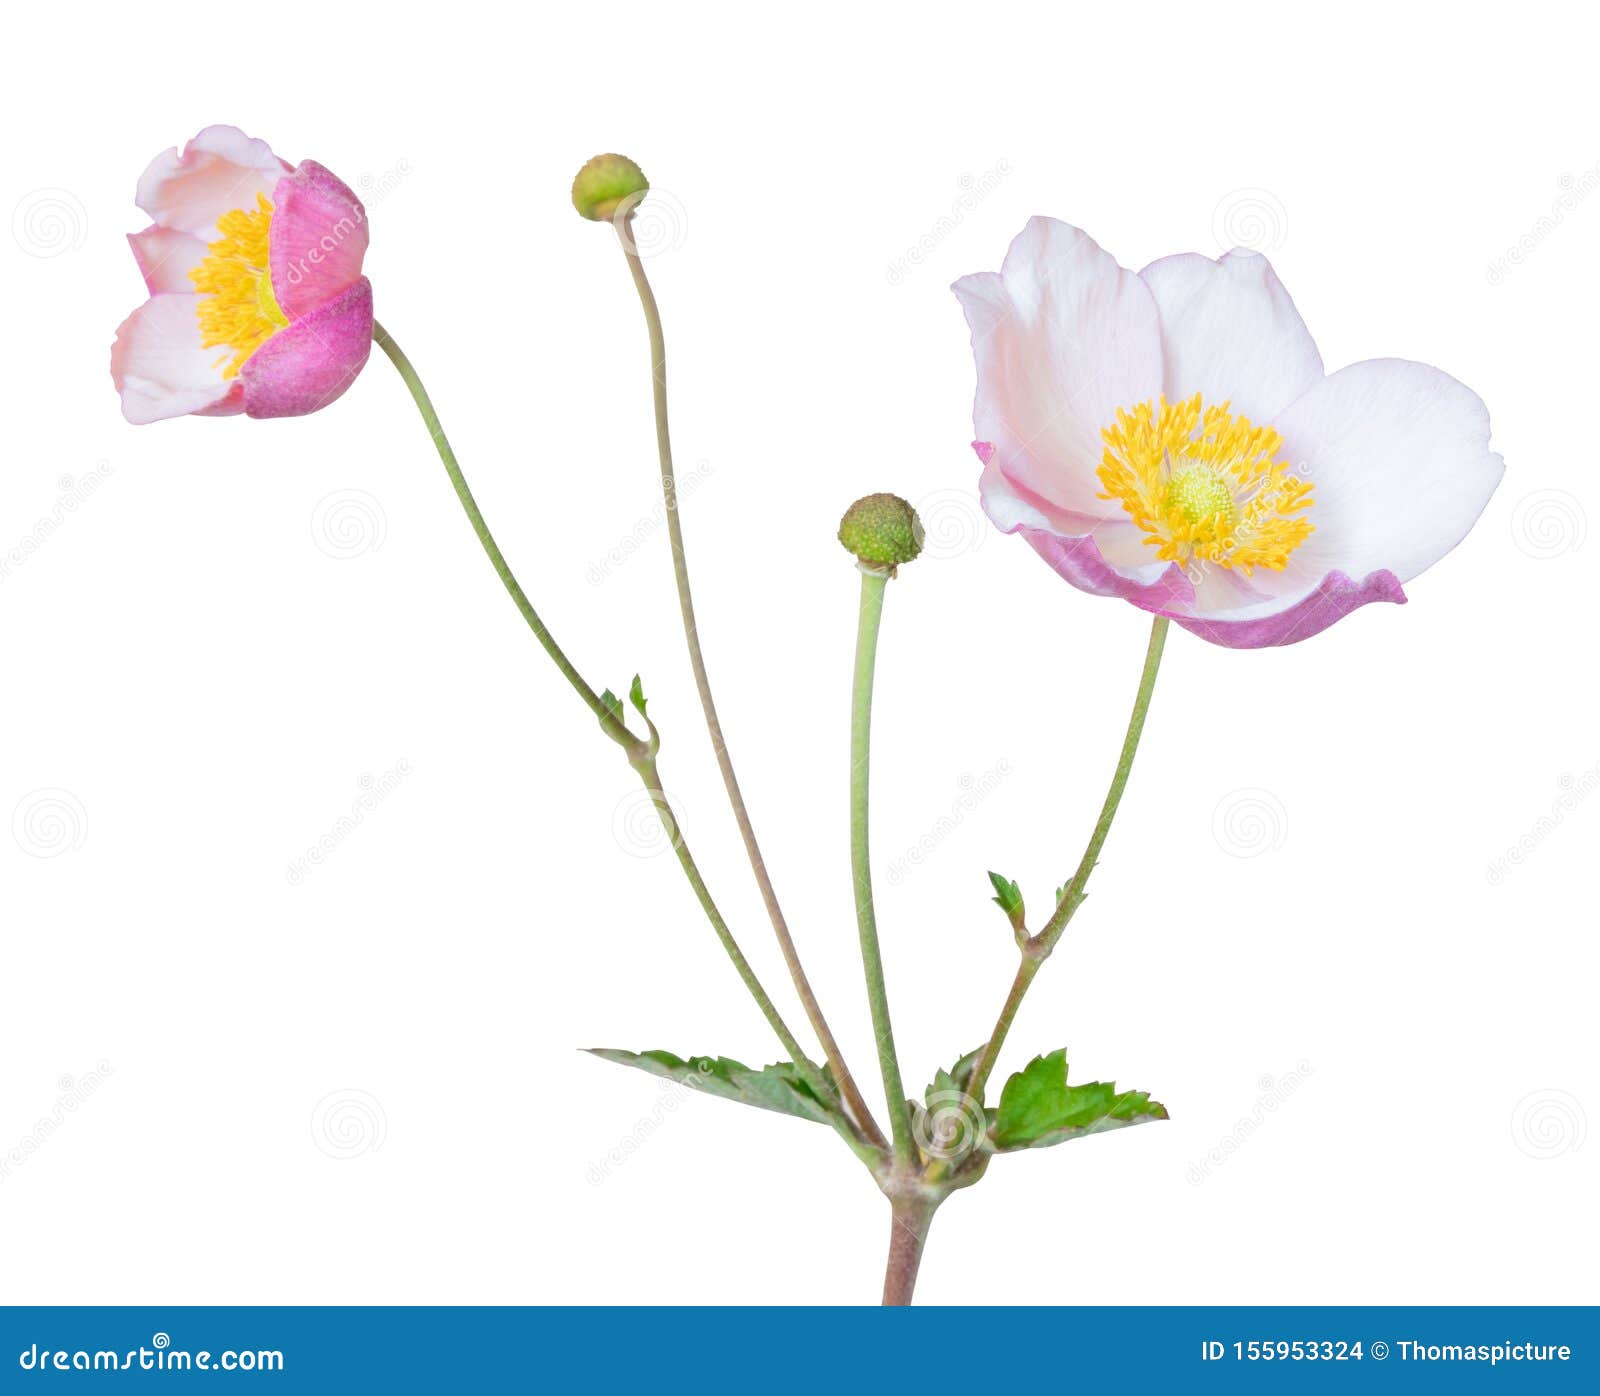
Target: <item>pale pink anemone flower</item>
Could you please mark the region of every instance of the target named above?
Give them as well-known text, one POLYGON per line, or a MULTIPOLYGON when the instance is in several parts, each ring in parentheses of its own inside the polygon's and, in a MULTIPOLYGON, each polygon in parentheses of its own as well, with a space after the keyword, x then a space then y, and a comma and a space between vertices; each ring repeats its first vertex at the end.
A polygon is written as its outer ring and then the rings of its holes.
POLYGON ((1132 274, 1077 227, 1035 217, 1011 245, 1000 272, 966 276, 953 285, 969 321, 977 369, 974 446, 984 464, 979 491, 987 514, 1005 532, 1019 532, 1058 573, 1083 591, 1127 600, 1220 645, 1247 649, 1307 639, 1369 601, 1405 602, 1403 586, 1463 540, 1501 479, 1505 463, 1490 449, 1488 411, 1475 393, 1434 367, 1396 359, 1368 360, 1327 375, 1312 337, 1265 256, 1237 249, 1218 259, 1179 253, 1132 274))
POLYGON ((309 159, 295 168, 277 157, 265 143, 220 124, 204 129, 179 152, 175 148, 155 157, 139 181, 135 202, 154 220, 151 227, 128 238, 151 297, 120 326, 111 353, 111 371, 128 422, 142 424, 189 414, 282 417, 313 413, 341 396, 366 363, 372 344, 373 306, 371 284, 360 272, 369 237, 364 209, 352 190, 325 168, 309 159))

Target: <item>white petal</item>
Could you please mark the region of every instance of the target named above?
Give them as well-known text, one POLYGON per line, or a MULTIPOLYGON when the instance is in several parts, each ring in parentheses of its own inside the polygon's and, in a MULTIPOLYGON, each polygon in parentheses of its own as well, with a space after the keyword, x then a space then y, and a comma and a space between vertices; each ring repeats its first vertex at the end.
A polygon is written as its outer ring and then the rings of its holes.
POLYGON ((135 201, 158 226, 194 234, 209 242, 217 238, 216 221, 220 215, 236 208, 255 209, 258 193, 270 196, 275 183, 292 168, 274 155, 265 142, 251 138, 232 126, 214 126, 204 129, 180 151, 173 148, 155 157, 140 179, 135 201))
POLYGON ((1237 249, 1216 261, 1190 252, 1155 261, 1140 273, 1159 307, 1165 364, 1165 393, 1170 400, 1181 400, 1202 392, 1208 405, 1231 401, 1233 410, 1255 422, 1276 425, 1273 415, 1322 380, 1324 370, 1320 354, 1296 307, 1265 256, 1237 249))
POLYGON ((220 349, 202 349, 196 311, 199 295, 172 293, 153 296, 119 327, 112 351, 112 373, 127 421, 142 424, 216 408, 233 393, 234 383, 221 378, 220 349))
POLYGON ((1059 508, 1102 519, 1120 515, 1120 506, 1097 497, 1101 488, 1095 473, 1102 457, 1101 429, 1114 420, 1116 409, 1154 398, 1161 390, 1161 350, 1156 307, 1147 287, 1078 228, 1053 220, 1035 217, 1012 243, 1000 273, 979 273, 954 283, 971 328, 979 381, 974 416, 976 437, 995 446, 997 461, 1008 477, 1059 508))
POLYGON ((203 261, 208 252, 207 244, 194 235, 153 225, 146 230, 128 235, 130 245, 151 294, 170 292, 194 292, 194 283, 189 273, 203 261))
POLYGON ((1386 359, 1357 363, 1334 373, 1273 418, 1293 467, 1312 481, 1315 493, 1308 517, 1317 530, 1291 557, 1290 569, 1302 582, 1336 567, 1354 578, 1385 568, 1405 582, 1424 571, 1462 540, 1487 504, 1505 469, 1501 455, 1489 450, 1490 424, 1486 407, 1470 389, 1436 368, 1406 360, 1386 359))

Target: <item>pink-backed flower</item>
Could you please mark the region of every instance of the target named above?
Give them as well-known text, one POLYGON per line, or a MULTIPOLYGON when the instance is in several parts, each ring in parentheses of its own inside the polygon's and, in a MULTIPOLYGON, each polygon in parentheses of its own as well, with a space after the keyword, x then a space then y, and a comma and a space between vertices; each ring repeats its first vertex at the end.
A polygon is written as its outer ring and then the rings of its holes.
POLYGON ((1504 473, 1503 459, 1489 449, 1488 411, 1472 391, 1433 367, 1396 359, 1368 360, 1327 375, 1311 335, 1265 257, 1236 249, 1216 261, 1193 253, 1166 257, 1134 275, 1076 227, 1036 217, 1012 243, 1000 272, 965 276, 953 286, 969 321, 977 367, 974 445, 984 465, 980 489, 986 512, 1003 531, 1020 533, 1056 571, 1081 590, 1127 600, 1220 645, 1246 648, 1287 644, 1312 636, 1369 601, 1405 602, 1402 584, 1431 566, 1466 536, 1504 473))
POLYGON ((351 190, 323 166, 308 160, 294 168, 274 155, 267 145, 227 125, 202 130, 181 152, 173 148, 154 158, 139 182, 135 200, 154 222, 129 240, 151 297, 118 328, 110 365, 125 417, 136 425, 188 414, 275 417, 302 415, 328 405, 345 391, 367 361, 372 341, 372 286, 360 272, 369 237, 364 208, 351 190))

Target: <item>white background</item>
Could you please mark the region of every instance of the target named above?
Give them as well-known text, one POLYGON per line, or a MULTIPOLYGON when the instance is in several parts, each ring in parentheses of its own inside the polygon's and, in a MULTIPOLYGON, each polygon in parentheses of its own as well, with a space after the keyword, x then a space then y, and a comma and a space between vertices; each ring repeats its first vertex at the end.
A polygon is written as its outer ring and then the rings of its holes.
MULTIPOLYGON (((1268 250, 1331 367, 1382 354, 1440 363, 1486 398, 1509 473, 1473 534, 1395 606, 1372 606, 1302 646, 1236 654, 1174 630, 1139 765, 1085 908, 1018 1020, 1001 1072, 1067 1044, 1076 1076, 1150 1089, 1172 1122, 1001 1160, 936 1221, 918 1297, 929 1302, 1593 1302, 1600 1084, 1594 1013, 1596 772, 1594 327, 1600 278, 1592 16, 1582 8, 1228 7, 628 7, 559 15, 470 5, 192 11, 29 9, 10 18, 0 252, 7 443, 0 480, 0 817, 0 1297, 13 1301, 875 1301, 888 1209, 825 1129, 670 1091, 575 1050, 593 1045, 776 1056, 668 856, 639 857, 633 776, 534 645, 478 549, 401 384, 381 356, 335 407, 305 420, 123 424, 105 367, 112 330, 144 294, 126 245, 135 179, 153 154, 220 120, 334 168, 369 199, 377 310, 424 374, 487 513, 531 593, 596 687, 643 674, 666 739, 662 770, 712 885, 766 980, 801 1024, 739 849, 689 683, 657 501, 643 324, 612 233, 571 213, 570 176, 597 149, 630 151, 653 178, 650 266, 668 323, 676 438, 703 631, 733 752, 796 934, 859 1075, 875 1088, 846 861, 847 704, 857 576, 832 534, 852 497, 889 488, 922 503, 934 544, 891 588, 879 672, 873 821, 881 924, 908 1087, 983 1038, 1015 959, 983 872, 1010 873, 1038 907, 1077 858, 1108 777, 1147 635, 1139 612, 1077 593, 975 513, 968 335, 948 282, 993 266, 1031 213, 1079 222, 1132 268, 1171 251, 1268 250), (399 782, 295 885, 286 871, 391 770, 399 782)), ((1396 477, 1389 505, 1421 508, 1396 477)))

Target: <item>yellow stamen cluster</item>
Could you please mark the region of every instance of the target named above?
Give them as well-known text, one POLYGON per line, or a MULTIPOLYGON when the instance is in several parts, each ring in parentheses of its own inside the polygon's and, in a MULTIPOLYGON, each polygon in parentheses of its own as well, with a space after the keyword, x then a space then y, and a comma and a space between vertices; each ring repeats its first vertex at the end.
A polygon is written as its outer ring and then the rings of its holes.
POLYGON ((1228 403, 1204 407, 1198 394, 1179 403, 1144 403, 1117 412, 1116 422, 1102 431, 1105 448, 1098 476, 1105 488, 1102 498, 1119 500, 1160 560, 1185 564, 1196 558, 1251 575, 1257 566, 1281 571, 1291 554, 1315 529, 1302 513, 1311 507, 1312 484, 1290 473, 1288 462, 1278 458, 1283 442, 1279 432, 1230 413, 1228 403))
POLYGON ((289 323, 273 294, 268 260, 269 232, 273 206, 264 195, 257 193, 258 207, 252 210, 236 209, 223 214, 216 223, 220 237, 209 245, 209 255, 188 274, 202 297, 197 310, 203 348, 224 347, 234 352, 216 360, 224 379, 235 378, 245 362, 271 335, 289 323))

